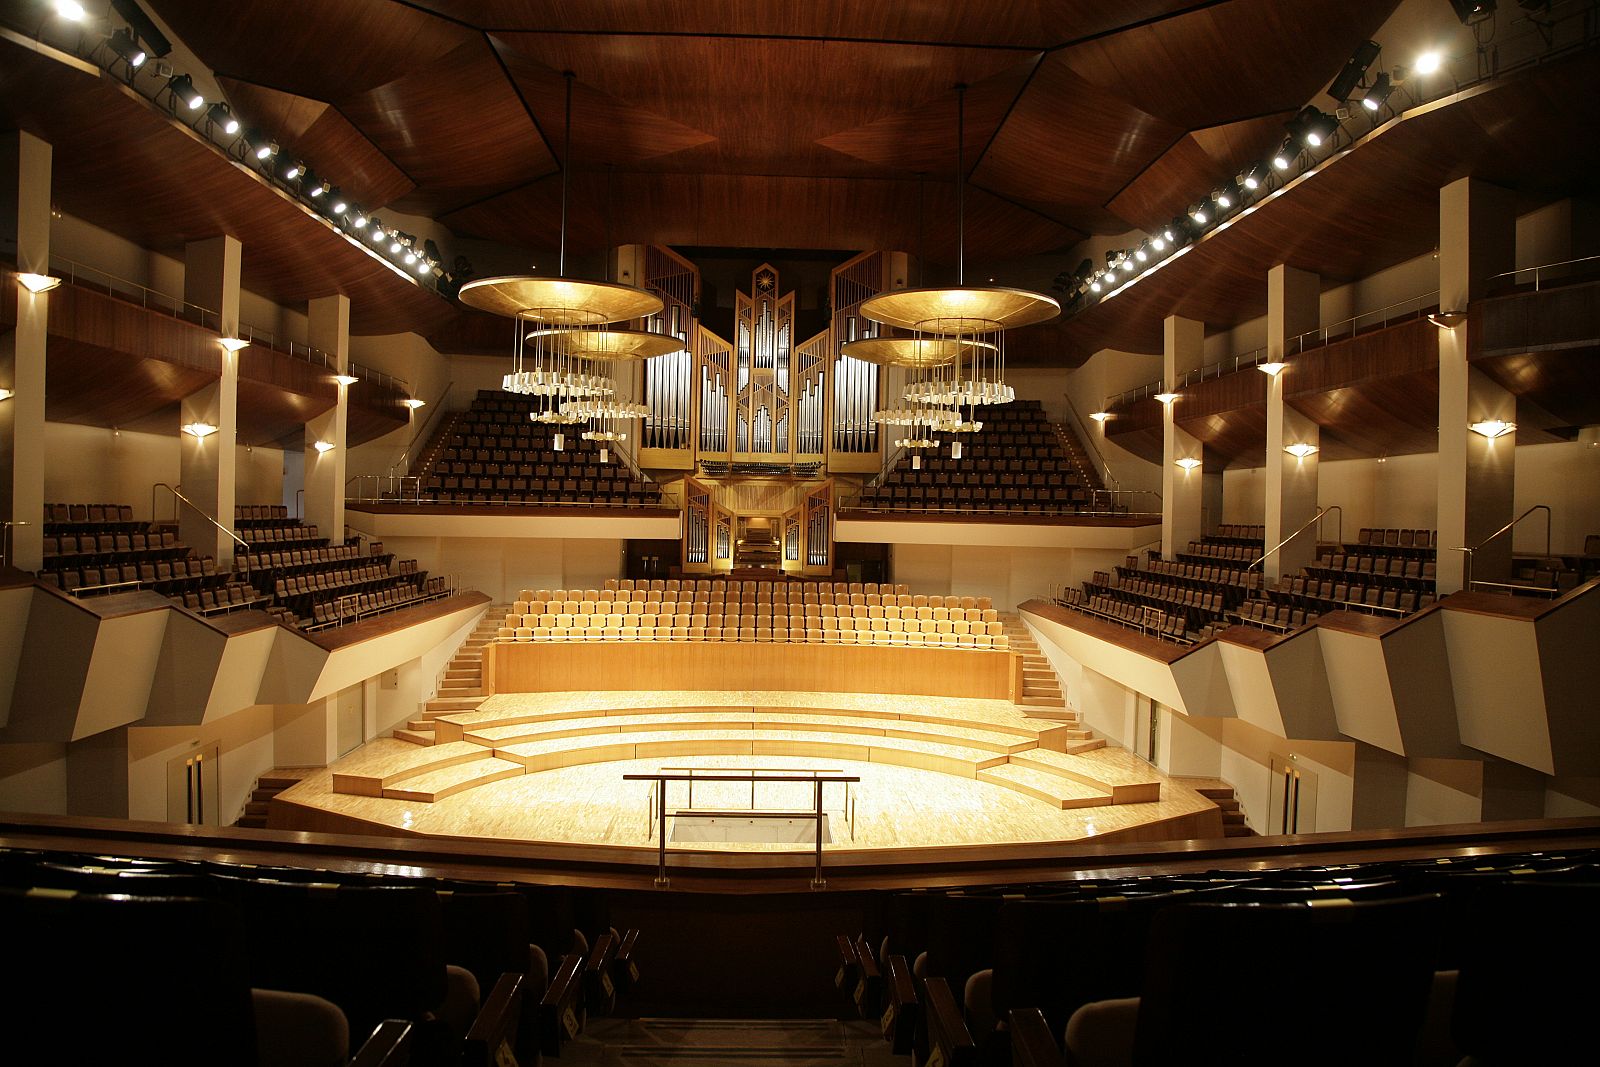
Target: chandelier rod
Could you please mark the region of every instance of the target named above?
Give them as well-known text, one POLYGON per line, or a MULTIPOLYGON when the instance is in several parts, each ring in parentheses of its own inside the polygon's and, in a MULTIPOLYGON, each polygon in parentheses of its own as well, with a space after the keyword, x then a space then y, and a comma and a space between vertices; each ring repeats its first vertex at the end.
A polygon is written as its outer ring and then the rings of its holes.
POLYGON ((565 83, 565 112, 562 169, 562 203, 561 208, 558 277, 566 277, 565 267, 567 240, 568 206, 571 166, 571 130, 572 96, 574 73, 569 70, 563 72, 565 83))
POLYGON ((967 86, 963 83, 959 83, 955 86, 958 96, 958 132, 956 177, 957 183, 957 204, 958 224, 957 228, 958 250, 957 263, 958 267, 957 282, 958 287, 964 285, 964 190, 965 184, 964 161, 964 96, 967 86))

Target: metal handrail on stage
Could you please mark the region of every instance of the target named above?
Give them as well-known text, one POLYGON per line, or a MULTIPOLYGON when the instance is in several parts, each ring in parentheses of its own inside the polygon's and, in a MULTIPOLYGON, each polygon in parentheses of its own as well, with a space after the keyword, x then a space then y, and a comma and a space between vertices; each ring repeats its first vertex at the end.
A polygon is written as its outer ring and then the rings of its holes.
MULTIPOLYGON (((821 889, 827 884, 822 874, 823 831, 824 827, 823 786, 828 783, 859 784, 860 777, 793 768, 787 773, 720 771, 712 773, 672 772, 624 774, 624 781, 646 781, 655 783, 654 800, 658 841, 658 869, 654 884, 659 888, 668 887, 666 835, 667 803, 666 790, 668 782, 731 782, 751 784, 753 799, 755 782, 803 782, 814 784, 814 805, 810 812, 815 821, 815 858, 812 888, 821 889)), ((740 812, 740 817, 757 818, 794 818, 802 809, 779 812, 740 812)))

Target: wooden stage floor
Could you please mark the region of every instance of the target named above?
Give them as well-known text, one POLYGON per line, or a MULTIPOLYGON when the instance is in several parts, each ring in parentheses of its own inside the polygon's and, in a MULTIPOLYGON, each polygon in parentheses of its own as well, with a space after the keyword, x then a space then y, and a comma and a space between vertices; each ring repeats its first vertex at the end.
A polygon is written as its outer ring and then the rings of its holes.
MULTIPOLYGON (((657 836, 650 801, 654 783, 624 780, 624 775, 691 767, 711 771, 788 768, 859 776, 846 810, 842 785, 827 786, 826 866, 877 866, 1048 855, 1051 844, 1104 840, 1143 841, 1221 837, 1220 813, 1211 801, 1121 749, 1106 748, 1072 754, 1051 721, 1024 716, 1010 701, 864 694, 765 692, 498 693, 475 711, 440 717, 440 743, 427 747, 392 738, 378 738, 284 791, 271 803, 271 828, 524 842, 593 863, 654 866, 657 836)), ((669 841, 672 866, 787 867, 810 863, 814 847, 807 843, 669 841)), ((694 808, 736 812, 751 805, 749 784, 697 784, 694 808)), ((812 785, 758 785, 761 810, 811 808, 812 785)), ((686 786, 672 786, 669 813, 686 806, 686 786)))

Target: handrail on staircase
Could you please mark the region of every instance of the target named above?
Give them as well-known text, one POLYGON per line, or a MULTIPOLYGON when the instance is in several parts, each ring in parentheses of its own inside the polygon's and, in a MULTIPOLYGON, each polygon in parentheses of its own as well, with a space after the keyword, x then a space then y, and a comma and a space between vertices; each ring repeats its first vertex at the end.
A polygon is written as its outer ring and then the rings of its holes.
POLYGON ((155 522, 157 490, 163 488, 169 491, 174 498, 174 522, 178 521, 179 512, 178 502, 187 506, 232 540, 245 555, 247 570, 249 562, 250 544, 219 522, 217 518, 206 511, 183 494, 179 488, 164 482, 157 482, 152 485, 152 496, 151 519, 155 522))
POLYGON ((1545 556, 1549 556, 1551 552, 1552 509, 1548 505, 1535 504, 1491 534, 1475 546, 1454 548, 1457 551, 1465 553, 1465 563, 1463 587, 1470 590, 1473 584, 1472 572, 1475 553, 1499 537, 1514 529, 1520 522, 1536 511, 1544 510, 1546 519, 1546 537, 1545 556))
POLYGON ((1339 539, 1342 544, 1342 508, 1338 505, 1331 505, 1327 507, 1319 507, 1313 516, 1293 532, 1248 565, 1246 571, 1253 570, 1285 546, 1314 525, 1318 526, 1320 541, 1320 521, 1331 511, 1339 511, 1339 539))

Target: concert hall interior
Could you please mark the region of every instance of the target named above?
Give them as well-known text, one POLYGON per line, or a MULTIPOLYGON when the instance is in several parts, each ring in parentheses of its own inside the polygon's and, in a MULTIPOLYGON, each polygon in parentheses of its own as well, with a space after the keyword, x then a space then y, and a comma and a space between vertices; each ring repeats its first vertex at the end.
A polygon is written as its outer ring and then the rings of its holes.
POLYGON ((1489 1063, 1549 1059, 1584 1018, 1557 962, 1597 946, 1582 915, 1600 891, 1600 150, 1600 0, 1049 0, 912 4, 447 0, 7 0, 0 15, 0 918, 29 971, 0 1016, 43 1041, 68 1042, 103 1005, 106 1041, 208 1063, 749 1063, 1084 1064, 1287 1060, 1315 1032, 1307 1062, 1489 1063))

